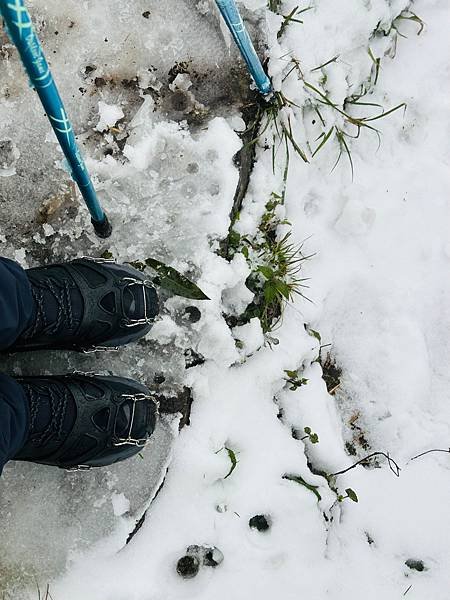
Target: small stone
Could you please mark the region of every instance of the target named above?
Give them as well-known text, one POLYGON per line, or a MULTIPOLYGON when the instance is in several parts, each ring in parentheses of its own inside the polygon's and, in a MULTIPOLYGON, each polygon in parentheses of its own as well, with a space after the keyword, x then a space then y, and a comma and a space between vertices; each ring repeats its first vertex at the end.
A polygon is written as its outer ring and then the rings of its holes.
POLYGON ((58 212, 62 207, 64 203, 68 202, 71 196, 69 192, 52 196, 44 200, 44 201, 39 209, 38 222, 41 224, 49 222, 58 212))
POLYGON ((212 549, 207 549, 204 556, 203 563, 206 566, 212 567, 216 567, 222 563, 224 559, 223 553, 216 547, 210 548, 212 549))
POLYGON ((193 306, 190 306, 185 309, 185 313, 188 315, 190 323, 195 323, 199 321, 201 318, 201 312, 197 307, 193 306))
POLYGON ((96 77, 94 80, 94 85, 98 88, 104 87, 106 84, 106 80, 102 77, 96 77))
POLYGON ((200 561, 196 556, 186 555, 179 559, 177 566, 177 573, 181 576, 186 579, 194 578, 198 574, 200 566, 200 561))
POLYGON ((185 358, 186 368, 187 369, 204 364, 206 359, 201 355, 191 348, 185 350, 184 354, 185 358))
POLYGON ((256 529, 261 532, 263 532, 269 530, 270 526, 269 519, 264 515, 256 515, 249 520, 249 524, 250 528, 255 529, 256 529))
POLYGON ((92 72, 96 70, 97 67, 92 65, 87 65, 84 70, 84 74, 85 76, 89 76, 92 72))
POLYGON ((149 19, 151 14, 150 11, 146 10, 148 11, 143 12, 142 15, 144 18, 149 19))
POLYGON ((216 567, 222 563, 224 559, 224 555, 218 548, 214 546, 198 545, 190 545, 186 551, 186 555, 192 557, 196 558, 202 566, 212 567, 216 567))
POLYGON ((408 566, 411 570, 415 570, 419 572, 423 572, 426 568, 424 562, 421 560, 411 559, 409 559, 405 561, 406 566, 408 566))

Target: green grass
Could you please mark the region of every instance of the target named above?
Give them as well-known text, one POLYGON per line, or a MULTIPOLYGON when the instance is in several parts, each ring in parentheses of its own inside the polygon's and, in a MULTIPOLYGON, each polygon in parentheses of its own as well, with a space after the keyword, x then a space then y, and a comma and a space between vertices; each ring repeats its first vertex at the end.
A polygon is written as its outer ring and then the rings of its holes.
POLYGON ((264 334, 271 332, 281 320, 286 304, 293 301, 296 295, 307 299, 304 293, 307 279, 301 276, 302 263, 312 257, 303 253, 303 245, 292 243, 292 231, 288 231, 282 236, 278 236, 279 226, 291 226, 288 221, 277 216, 279 208, 284 205, 284 196, 273 193, 267 204, 256 235, 251 240, 247 237, 240 240, 240 250, 246 258, 251 268, 252 272, 247 281, 247 286, 255 295, 255 299, 247 310, 247 316, 251 318, 257 316, 260 320, 264 334))
POLYGON ((294 150, 305 163, 309 162, 305 152, 296 139, 292 128, 291 115, 284 110, 294 107, 301 108, 287 98, 282 92, 275 92, 272 99, 268 102, 260 103, 256 119, 262 123, 256 137, 252 140, 252 144, 262 140, 266 135, 271 138, 272 164, 273 170, 275 171, 276 158, 281 147, 285 150, 286 164, 284 175, 286 181, 289 166, 290 156, 290 152, 294 150))
MULTIPOLYGON (((310 91, 316 110, 324 126, 325 122, 316 104, 318 103, 338 113, 342 118, 342 127, 335 125, 327 131, 323 131, 314 142, 319 142, 316 148, 312 152, 312 158, 316 156, 329 140, 333 138, 337 140, 339 147, 339 153, 336 161, 331 171, 335 169, 343 155, 347 155, 353 179, 354 173, 354 167, 348 139, 358 139, 363 129, 371 131, 377 136, 379 144, 381 140, 379 130, 371 124, 401 109, 406 110, 406 104, 402 103, 394 107, 387 110, 379 104, 360 101, 361 96, 353 97, 347 99, 342 109, 338 104, 334 102, 321 89, 304 80, 305 87, 310 91), (347 105, 354 107, 375 108, 382 109, 377 115, 372 113, 361 116, 350 115, 347 105)), ((377 69, 375 78, 377 79, 378 75, 377 69)), ((376 59, 372 56, 373 59, 376 63, 376 59)))
POLYGON ((299 276, 302 262, 308 258, 302 254, 302 246, 293 244, 290 239, 292 232, 288 232, 282 239, 271 244, 263 245, 256 258, 262 262, 254 272, 255 279, 258 279, 256 287, 260 289, 260 318, 264 332, 270 332, 276 323, 281 319, 285 304, 293 301, 296 295, 306 298, 303 292, 306 279, 299 276))
MULTIPOLYGON (((275 172, 277 158, 280 152, 284 152, 285 162, 283 177, 286 184, 292 152, 294 152, 306 163, 314 159, 330 140, 334 141, 338 152, 332 171, 336 168, 342 157, 347 158, 353 179, 354 167, 351 152, 352 143, 360 137, 361 131, 369 131, 376 135, 380 144, 380 133, 374 123, 378 120, 384 118, 396 111, 406 107, 405 102, 391 108, 385 108, 375 103, 364 101, 364 97, 373 90, 379 80, 381 65, 381 58, 375 55, 369 43, 367 51, 373 65, 367 81, 363 82, 357 92, 347 97, 342 106, 331 99, 326 89, 327 78, 326 67, 339 60, 339 55, 334 56, 310 70, 310 74, 319 71, 323 73, 317 83, 308 81, 303 72, 299 58, 289 55, 289 64, 283 77, 283 82, 295 72, 300 86, 304 86, 310 95, 309 105, 317 114, 323 129, 314 140, 300 140, 294 131, 293 120, 294 113, 305 110, 305 106, 299 106, 284 95, 282 91, 276 91, 269 102, 262 102, 258 115, 261 121, 261 126, 257 136, 252 142, 262 141, 271 148, 273 168, 275 172), (329 119, 330 112, 336 113, 329 119), (358 107, 360 114, 355 114, 358 107), (338 123, 335 114, 339 115, 338 123), (374 113, 375 108, 380 110, 374 113)), ((284 17, 277 37, 282 37, 288 26, 304 22, 298 16, 312 9, 312 6, 301 7, 297 5, 287 14, 283 14, 283 2, 279 0, 268 0, 268 9, 284 17)), ((418 36, 423 31, 424 23, 418 15, 406 9, 393 20, 390 29, 401 35, 398 29, 399 23, 406 20, 415 22, 418 26, 418 36)), ((376 30, 373 35, 386 35, 385 31, 376 30)))
MULTIPOLYGON (((310 6, 302 9, 301 10, 299 6, 295 6, 288 15, 282 15, 283 19, 283 22, 277 34, 277 38, 280 39, 284 33, 287 27, 291 23, 295 23, 302 24, 305 22, 297 17, 299 17, 302 14, 312 9, 312 7, 310 6)), ((279 8, 278 10, 272 12, 279 12, 279 8)))
POLYGON ((254 300, 247 308, 244 314, 239 317, 238 324, 243 324, 256 317, 260 320, 263 332, 267 334, 273 331, 282 318, 285 306, 298 295, 308 300, 304 292, 307 288, 306 283, 307 279, 301 276, 302 263, 312 257, 303 253, 303 244, 295 244, 292 240, 292 232, 288 230, 284 235, 279 236, 279 229, 282 225, 290 227, 290 223, 285 219, 278 217, 279 209, 284 203, 284 195, 273 193, 267 203, 257 231, 254 236, 241 237, 237 231, 231 230, 227 240, 231 258, 234 254, 239 253, 243 254, 251 270, 246 282, 247 287, 254 293, 254 300))
MULTIPOLYGON (((260 98, 254 118, 248 127, 249 139, 247 146, 258 144, 271 152, 273 173, 282 168, 282 186, 280 194, 272 194, 266 205, 258 230, 255 235, 242 238, 234 228, 239 216, 239 211, 233 216, 225 246, 228 261, 237 252, 243 253, 252 271, 245 284, 254 294, 254 299, 242 316, 234 318, 233 324, 243 324, 255 317, 259 318, 265 335, 271 333, 280 321, 287 303, 292 302, 297 295, 308 300, 305 293, 307 279, 300 276, 302 263, 310 257, 303 254, 302 244, 293 244, 290 230, 279 236, 280 227, 289 225, 288 221, 279 219, 277 209, 284 204, 287 182, 292 159, 295 154, 306 164, 314 160, 324 147, 333 143, 338 152, 331 173, 345 157, 347 161, 353 178, 355 169, 352 154, 352 146, 365 130, 375 135, 380 143, 381 134, 376 125, 378 121, 407 108, 404 102, 389 108, 365 99, 377 84, 380 76, 381 60, 368 45, 367 52, 373 64, 367 80, 362 83, 357 91, 338 103, 331 98, 327 88, 327 68, 341 59, 337 54, 308 72, 321 74, 317 81, 307 81, 299 58, 288 54, 287 65, 282 82, 295 75, 299 84, 307 93, 306 101, 300 106, 281 91, 275 91, 269 101, 260 98), (294 125, 296 116, 304 120, 304 113, 310 109, 317 118, 319 130, 314 139, 299 139, 300 134, 294 125)), ((279 0, 268 0, 268 9, 284 17, 278 36, 285 34, 286 28, 303 22, 298 16, 313 8, 296 6, 287 14, 283 14, 283 2, 279 0)), ((420 17, 409 11, 403 11, 390 25, 394 30, 401 20, 409 20, 418 24, 420 35, 424 25, 420 17)), ((386 31, 376 30, 373 35, 386 35, 386 31)))
MULTIPOLYGON (((347 157, 353 179, 354 173, 354 168, 349 140, 358 140, 363 129, 376 134, 380 145, 381 141, 380 131, 374 126, 375 122, 401 109, 406 110, 406 103, 401 103, 387 110, 379 104, 362 100, 367 91, 365 86, 358 93, 346 98, 342 107, 333 101, 324 90, 304 79, 301 74, 302 84, 310 94, 309 104, 318 117, 323 130, 316 139, 312 141, 306 140, 302 143, 296 136, 292 122, 293 110, 302 108, 280 92, 275 92, 272 99, 268 102, 262 102, 258 109, 257 118, 262 124, 256 136, 250 143, 253 144, 267 139, 272 155, 272 168, 275 173, 278 154, 284 150, 284 170, 283 174, 284 186, 287 182, 292 152, 298 155, 304 163, 308 163, 315 158, 329 140, 333 139, 337 142, 338 150, 338 155, 332 170, 336 168, 343 156, 347 157), (328 127, 321 110, 336 112, 339 116, 342 123, 328 127), (353 114, 357 108, 364 113, 359 115, 353 114), (378 109, 377 113, 372 109, 378 109)), ((374 64, 372 85, 375 85, 379 78, 380 59, 375 57, 369 47, 368 52, 374 64)), ((336 61, 339 57, 334 57, 316 69, 336 61)), ((292 68, 297 70, 298 60, 292 68)))
POLYGON ((284 474, 283 479, 294 482, 304 487, 313 493, 317 497, 317 501, 321 501, 322 498, 319 492, 319 486, 313 485, 306 482, 304 478, 299 475, 289 474, 284 474))
POLYGON ((298 370, 295 371, 291 370, 285 370, 286 377, 285 380, 289 386, 290 391, 296 391, 300 387, 304 386, 308 383, 308 379, 299 376, 298 370))
POLYGON ((425 26, 425 22, 415 13, 409 10, 404 10, 394 21, 392 27, 400 37, 406 38, 407 36, 403 34, 399 31, 399 23, 403 20, 411 21, 417 24, 418 28, 417 35, 419 36, 423 31, 425 26))
POLYGON ((252 272, 246 283, 248 288, 255 294, 255 298, 246 311, 244 317, 248 320, 255 317, 260 319, 263 332, 268 333, 274 330, 281 320, 286 304, 293 301, 296 295, 307 299, 304 293, 307 279, 300 276, 302 262, 311 257, 303 255, 302 245, 297 245, 291 242, 291 232, 287 232, 280 240, 268 242, 245 239, 247 250, 241 249, 244 256, 248 257, 248 261, 252 268, 252 272))

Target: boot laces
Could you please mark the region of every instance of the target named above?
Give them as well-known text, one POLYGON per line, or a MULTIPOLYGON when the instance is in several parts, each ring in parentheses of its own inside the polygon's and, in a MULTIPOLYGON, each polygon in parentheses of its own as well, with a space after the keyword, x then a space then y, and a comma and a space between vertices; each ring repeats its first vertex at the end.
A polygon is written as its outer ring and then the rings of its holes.
POLYGON ((29 399, 30 411, 30 429, 31 433, 30 440, 33 445, 38 446, 43 446, 53 438, 62 442, 64 421, 69 400, 69 394, 68 389, 64 387, 60 389, 53 386, 32 386, 28 384, 24 384, 25 391, 29 399), (50 416, 48 423, 41 432, 36 432, 37 420, 43 393, 48 397, 50 416))
POLYGON ((43 332, 53 335, 66 326, 72 330, 74 326, 74 319, 72 309, 72 303, 70 293, 70 282, 66 279, 61 283, 49 277, 37 283, 33 282, 31 291, 37 308, 36 317, 32 326, 24 335, 25 338, 29 338, 43 332), (45 301, 44 292, 49 291, 55 299, 57 308, 56 319, 52 322, 49 321, 45 308, 45 301))

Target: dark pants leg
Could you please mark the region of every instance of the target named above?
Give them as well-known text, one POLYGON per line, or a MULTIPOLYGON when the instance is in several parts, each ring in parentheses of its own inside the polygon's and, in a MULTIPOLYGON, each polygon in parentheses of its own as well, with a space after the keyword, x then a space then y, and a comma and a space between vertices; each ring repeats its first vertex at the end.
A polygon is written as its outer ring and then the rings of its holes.
POLYGON ((13 379, 4 374, 0 374, 0 475, 6 462, 15 456, 20 449, 24 446, 27 436, 29 417, 29 413, 28 404, 22 387, 13 379))
MULTIPOLYGON (((0 350, 6 349, 13 344, 28 325, 32 315, 34 304, 28 280, 22 268, 16 263, 4 258, 0 258, 0 350)), ((22 387, 11 378, 6 375, 0 374, 0 474, 5 463, 15 455, 24 444, 28 427, 28 404, 22 387)))

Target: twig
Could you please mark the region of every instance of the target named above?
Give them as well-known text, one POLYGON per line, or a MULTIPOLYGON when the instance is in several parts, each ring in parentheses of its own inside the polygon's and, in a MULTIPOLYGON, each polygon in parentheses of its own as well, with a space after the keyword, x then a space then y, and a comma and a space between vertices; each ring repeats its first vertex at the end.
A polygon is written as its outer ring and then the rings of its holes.
POLYGON ((375 452, 371 454, 355 463, 351 466, 341 471, 331 474, 331 476, 335 476, 346 473, 350 470, 376 456, 382 456, 386 458, 390 469, 394 474, 395 476, 399 477, 401 469, 398 465, 387 453, 381 452, 375 452))
POLYGON ((429 450, 419 454, 410 459, 410 460, 414 460, 427 454, 437 452, 450 453, 450 448, 446 449, 431 449, 429 450))

